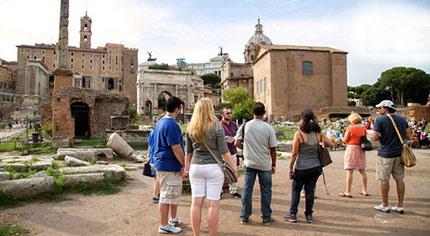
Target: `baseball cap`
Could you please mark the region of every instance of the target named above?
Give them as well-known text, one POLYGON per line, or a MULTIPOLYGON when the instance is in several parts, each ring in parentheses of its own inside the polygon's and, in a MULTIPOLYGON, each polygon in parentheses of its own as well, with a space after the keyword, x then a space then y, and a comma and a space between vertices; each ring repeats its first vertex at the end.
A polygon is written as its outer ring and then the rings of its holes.
POLYGON ((392 101, 388 100, 384 100, 382 101, 378 104, 375 106, 378 108, 382 106, 385 107, 390 108, 395 110, 396 109, 394 103, 392 101))

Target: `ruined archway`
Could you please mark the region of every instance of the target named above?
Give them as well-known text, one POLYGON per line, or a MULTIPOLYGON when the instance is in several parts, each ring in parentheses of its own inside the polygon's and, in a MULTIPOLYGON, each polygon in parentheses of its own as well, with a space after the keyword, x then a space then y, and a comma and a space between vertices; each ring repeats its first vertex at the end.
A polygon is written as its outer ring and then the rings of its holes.
POLYGON ((152 117, 152 102, 148 100, 145 103, 144 111, 144 115, 150 117, 152 117))
POLYGON ((89 113, 89 109, 88 105, 82 102, 76 102, 72 104, 71 105, 71 114, 75 121, 75 137, 90 137, 90 128, 89 113))

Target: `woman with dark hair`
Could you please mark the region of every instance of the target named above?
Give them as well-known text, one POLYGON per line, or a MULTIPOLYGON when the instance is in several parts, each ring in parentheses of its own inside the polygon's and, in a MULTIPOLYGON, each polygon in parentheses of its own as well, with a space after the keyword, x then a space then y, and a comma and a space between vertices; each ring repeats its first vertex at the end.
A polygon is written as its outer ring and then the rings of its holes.
POLYGON ((316 120, 314 113, 310 110, 305 110, 300 114, 299 129, 294 136, 289 172, 289 178, 293 180, 292 185, 292 195, 290 213, 283 216, 284 221, 297 222, 297 217, 298 207, 300 200, 300 192, 303 186, 304 186, 306 194, 306 209, 305 214, 307 223, 312 223, 313 219, 312 215, 313 211, 314 197, 314 189, 317 181, 322 171, 322 166, 319 158, 318 145, 321 141, 325 147, 332 147, 333 143, 325 135, 321 133, 321 129, 316 120))

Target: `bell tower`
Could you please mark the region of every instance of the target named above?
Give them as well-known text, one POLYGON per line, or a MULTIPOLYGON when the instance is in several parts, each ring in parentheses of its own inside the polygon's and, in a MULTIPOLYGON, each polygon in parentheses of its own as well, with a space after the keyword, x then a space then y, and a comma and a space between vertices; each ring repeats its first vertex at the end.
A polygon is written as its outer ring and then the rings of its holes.
POLYGON ((81 17, 80 22, 80 48, 85 48, 90 49, 91 47, 91 34, 92 36, 91 27, 92 21, 90 17, 87 16, 87 11, 85 15, 86 16, 81 17))

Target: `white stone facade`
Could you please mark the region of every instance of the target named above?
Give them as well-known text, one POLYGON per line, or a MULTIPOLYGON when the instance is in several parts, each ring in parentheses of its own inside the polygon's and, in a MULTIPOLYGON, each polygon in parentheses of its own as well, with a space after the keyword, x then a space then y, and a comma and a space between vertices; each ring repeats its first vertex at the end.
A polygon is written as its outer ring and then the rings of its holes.
POLYGON ((189 71, 156 70, 148 69, 143 69, 138 72, 137 93, 137 110, 138 114, 142 114, 151 117, 158 114, 158 96, 163 93, 171 96, 175 96, 181 99, 185 103, 184 112, 186 114, 192 113, 195 104, 200 98, 204 97, 204 91, 203 80, 198 76, 193 74, 189 71))
POLYGON ((199 63, 187 63, 184 68, 196 70, 195 71, 198 76, 199 75, 203 75, 208 73, 212 73, 221 76, 221 71, 223 59, 229 57, 226 55, 222 56, 218 56, 210 59, 209 62, 199 63))

